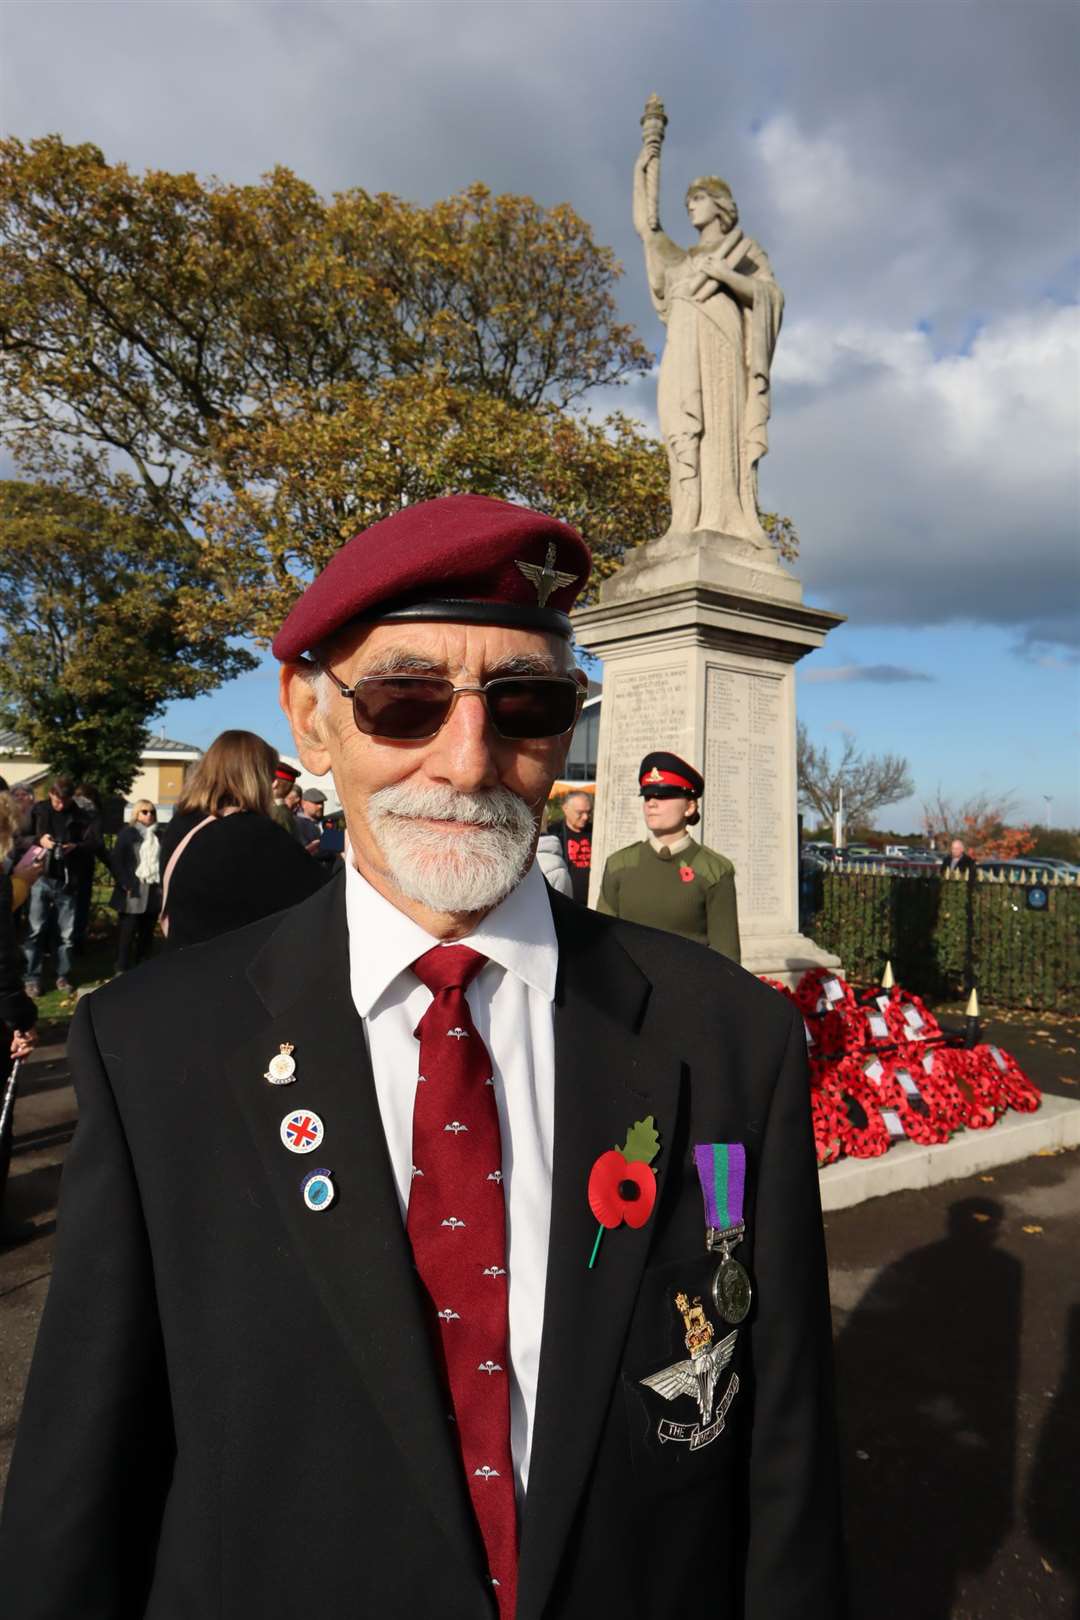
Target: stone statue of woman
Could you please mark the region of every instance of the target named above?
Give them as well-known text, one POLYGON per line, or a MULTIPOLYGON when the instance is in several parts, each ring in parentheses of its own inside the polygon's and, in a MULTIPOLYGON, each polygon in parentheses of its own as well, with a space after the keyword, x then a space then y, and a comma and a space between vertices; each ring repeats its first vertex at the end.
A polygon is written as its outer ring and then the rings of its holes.
POLYGON ((738 227, 738 208, 727 183, 712 175, 693 180, 686 193, 686 208, 700 241, 685 250, 661 230, 658 207, 661 145, 667 120, 661 102, 653 96, 642 119, 643 145, 634 170, 633 221, 643 243, 651 297, 668 333, 658 383, 658 417, 671 468, 671 534, 713 534, 731 537, 771 551, 771 544, 759 521, 757 502, 757 463, 767 450, 767 425, 770 412, 770 366, 783 311, 783 296, 764 250, 738 227))

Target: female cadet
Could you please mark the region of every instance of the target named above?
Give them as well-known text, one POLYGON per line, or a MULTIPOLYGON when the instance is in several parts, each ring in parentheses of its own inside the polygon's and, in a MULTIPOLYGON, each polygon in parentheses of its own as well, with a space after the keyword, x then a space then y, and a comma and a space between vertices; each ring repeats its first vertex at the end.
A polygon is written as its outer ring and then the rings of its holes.
POLYGON ((734 866, 727 858, 696 842, 686 830, 700 821, 698 802, 705 788, 701 774, 676 755, 661 751, 647 754, 638 770, 647 834, 646 839, 612 853, 605 865, 597 909, 603 913, 680 934, 740 961, 734 866))

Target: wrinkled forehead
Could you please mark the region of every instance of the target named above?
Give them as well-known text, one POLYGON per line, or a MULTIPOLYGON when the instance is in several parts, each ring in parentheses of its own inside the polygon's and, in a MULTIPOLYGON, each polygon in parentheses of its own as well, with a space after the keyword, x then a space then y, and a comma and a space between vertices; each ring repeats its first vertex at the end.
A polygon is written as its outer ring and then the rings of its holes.
POLYGON ((336 673, 346 672, 350 679, 376 673, 429 673, 483 681, 499 674, 570 674, 575 668, 573 655, 565 639, 547 631, 491 625, 464 624, 451 621, 388 621, 352 628, 338 640, 333 661, 336 673))

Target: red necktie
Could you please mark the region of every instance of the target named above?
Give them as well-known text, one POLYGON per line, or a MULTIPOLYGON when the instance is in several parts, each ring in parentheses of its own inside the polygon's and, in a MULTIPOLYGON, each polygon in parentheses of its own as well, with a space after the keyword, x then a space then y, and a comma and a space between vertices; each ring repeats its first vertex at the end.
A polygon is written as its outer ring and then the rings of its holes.
POLYGON ((420 1042, 420 1067, 413 1118, 413 1167, 407 1226, 416 1264, 437 1316, 461 1454, 494 1585, 501 1620, 512 1620, 516 1601, 517 1559, 516 1499, 510 1439, 507 1270, 501 1142, 490 1057, 474 1025, 464 991, 488 959, 465 945, 436 946, 413 964, 413 970, 435 998, 414 1032, 420 1042))

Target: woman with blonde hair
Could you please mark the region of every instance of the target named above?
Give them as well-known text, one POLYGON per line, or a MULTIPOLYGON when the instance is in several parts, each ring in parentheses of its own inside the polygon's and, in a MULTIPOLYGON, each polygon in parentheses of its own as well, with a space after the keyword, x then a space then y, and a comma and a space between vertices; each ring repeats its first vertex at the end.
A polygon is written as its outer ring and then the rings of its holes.
POLYGON ((161 882, 162 870, 155 804, 144 798, 134 801, 130 820, 119 832, 109 863, 116 882, 110 903, 119 915, 118 947, 116 971, 122 973, 150 954, 156 921, 161 909, 161 882))
POLYGON ((169 949, 202 942, 300 902, 321 886, 324 871, 272 817, 272 784, 278 757, 274 749, 256 734, 243 730, 227 730, 214 740, 185 782, 172 819, 160 835, 163 888, 163 923, 169 949))
POLYGON ((10 868, 13 863, 13 849, 19 828, 19 812, 9 793, 0 791, 0 1209, 2 1205, 11 1151, 15 1097, 15 1077, 11 1065, 28 1055, 37 1042, 36 1023, 37 1011, 34 1001, 27 995, 23 985, 21 952, 16 942, 13 909, 13 889, 10 868))

